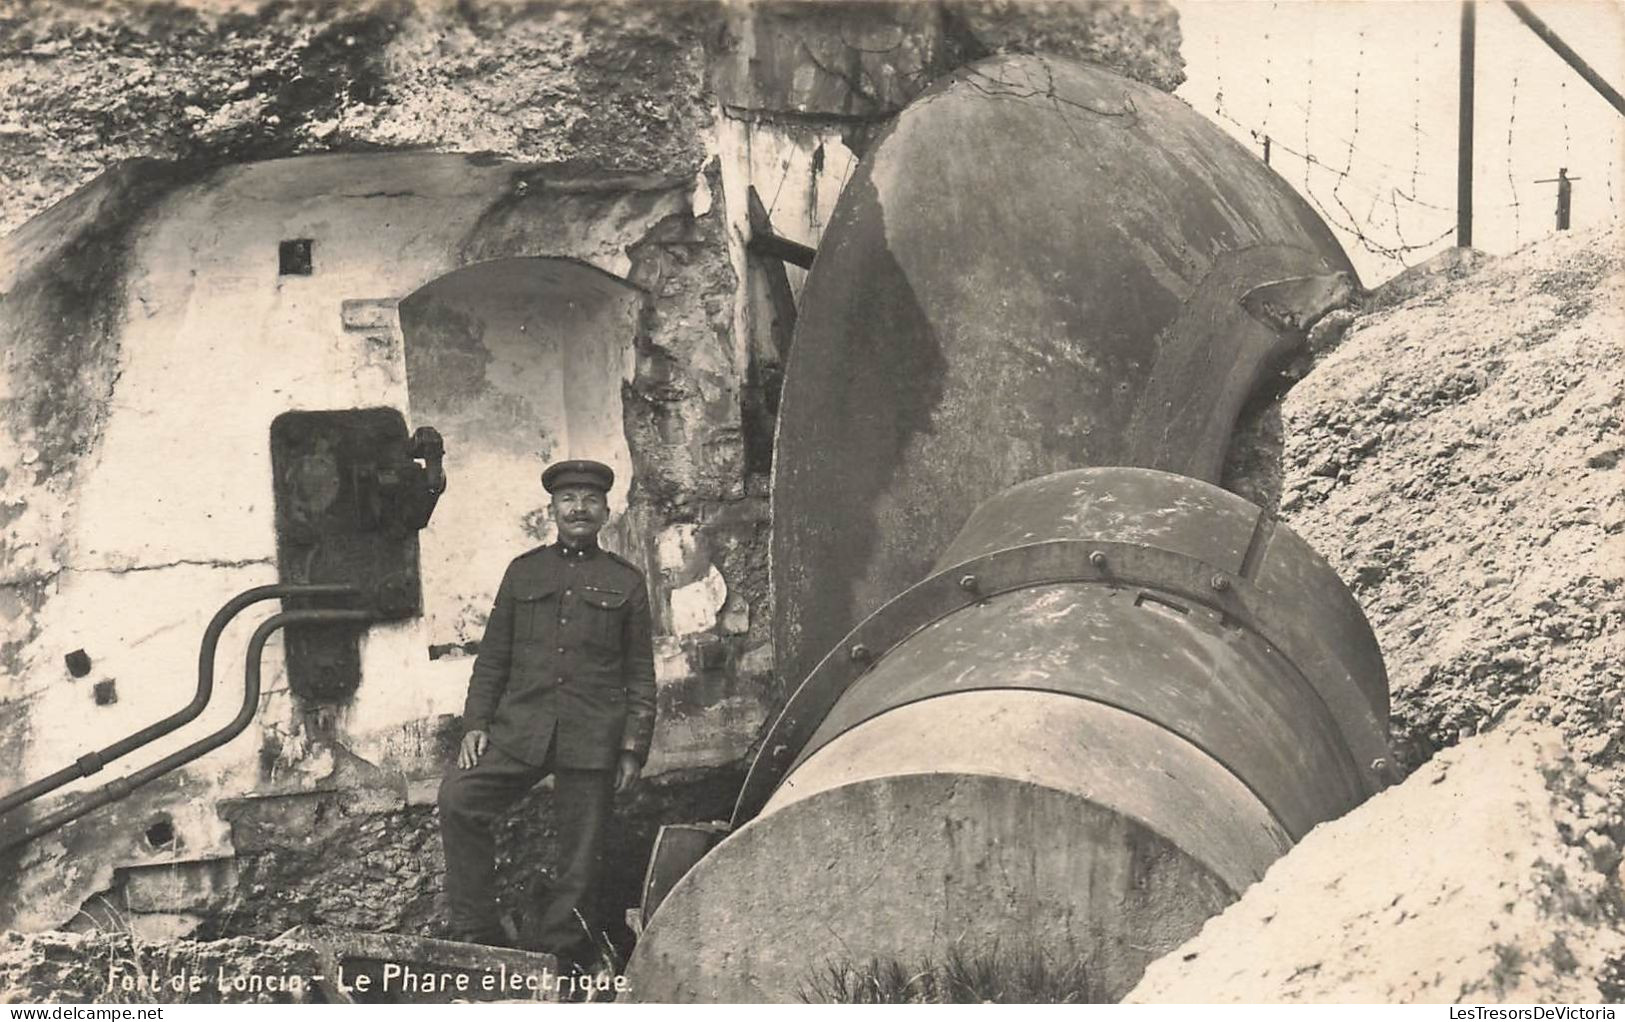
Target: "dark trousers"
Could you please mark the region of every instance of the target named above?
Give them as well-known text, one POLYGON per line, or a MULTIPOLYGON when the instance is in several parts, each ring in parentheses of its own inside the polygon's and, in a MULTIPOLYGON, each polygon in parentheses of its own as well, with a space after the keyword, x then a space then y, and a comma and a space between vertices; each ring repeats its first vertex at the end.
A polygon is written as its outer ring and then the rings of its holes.
POLYGON ((439 817, 446 864, 445 887, 453 935, 461 939, 492 945, 507 942, 496 915, 493 822, 550 771, 555 775, 554 803, 558 824, 560 858, 556 866, 557 879, 537 905, 526 905, 525 943, 562 956, 579 957, 590 949, 603 837, 612 806, 613 770, 554 769, 550 751, 547 764, 537 768, 509 756, 491 744, 474 767, 464 770, 453 763, 439 788, 439 817))

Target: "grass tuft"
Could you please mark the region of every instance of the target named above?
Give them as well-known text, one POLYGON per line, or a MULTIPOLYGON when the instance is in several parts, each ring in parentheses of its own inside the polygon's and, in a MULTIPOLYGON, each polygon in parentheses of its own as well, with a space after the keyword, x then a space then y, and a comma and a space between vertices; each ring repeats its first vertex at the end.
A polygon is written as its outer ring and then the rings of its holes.
POLYGON ((1053 962, 1038 952, 1019 954, 969 954, 956 946, 939 962, 927 958, 915 966, 906 966, 897 960, 873 958, 863 965, 835 961, 810 975, 797 992, 804 1003, 876 1004, 891 1003, 1099 1003, 1108 999, 1093 981, 1088 961, 1053 962))

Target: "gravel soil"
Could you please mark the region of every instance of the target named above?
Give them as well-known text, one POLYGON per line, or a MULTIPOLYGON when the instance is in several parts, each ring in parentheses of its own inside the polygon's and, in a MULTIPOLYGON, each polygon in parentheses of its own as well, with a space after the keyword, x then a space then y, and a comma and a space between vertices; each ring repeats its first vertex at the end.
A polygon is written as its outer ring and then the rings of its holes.
POLYGON ((1618 795, 1625 751, 1625 588, 1625 429, 1625 232, 1559 235, 1497 261, 1449 255, 1381 287, 1345 321, 1346 333, 1285 396, 1251 425, 1261 444, 1278 432, 1281 455, 1276 478, 1257 456, 1236 459, 1247 469, 1231 486, 1269 508, 1330 560, 1364 607, 1384 652, 1393 693, 1392 735, 1400 767, 1411 771, 1441 749, 1505 720, 1514 710, 1559 727, 1578 759, 1603 770, 1618 795))
POLYGON ((1481 735, 1436 757, 1400 786, 1389 789, 1344 818, 1319 826, 1227 911, 1209 922, 1197 937, 1151 965, 1127 1002, 1617 1002, 1625 993, 1620 966, 1625 947, 1618 876, 1618 842, 1625 819, 1587 770, 1569 755, 1563 736, 1548 725, 1481 735))
POLYGON ((1625 600, 1625 430, 1625 280, 1620 229, 1550 238, 1503 259, 1453 252, 1396 279, 1312 331, 1313 365, 1292 389, 1245 424, 1228 484, 1278 515, 1329 559, 1363 604, 1384 652, 1393 694, 1392 737, 1399 766, 1411 776, 1343 818, 1320 826, 1192 941, 1152 965, 1128 1001, 1581 1002, 1625 999, 1625 930, 1620 869, 1625 767, 1625 600))

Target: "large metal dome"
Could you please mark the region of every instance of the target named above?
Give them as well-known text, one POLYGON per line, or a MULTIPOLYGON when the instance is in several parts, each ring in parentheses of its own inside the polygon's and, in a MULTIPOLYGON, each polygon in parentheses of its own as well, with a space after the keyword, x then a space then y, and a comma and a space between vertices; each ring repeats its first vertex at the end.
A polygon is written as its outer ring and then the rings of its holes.
POLYGON ((967 66, 914 101, 876 144, 841 197, 805 286, 781 406, 775 460, 773 566, 776 653, 784 681, 795 685, 848 629, 904 587, 921 579, 976 505, 1014 482, 1088 465, 1142 465, 1216 482, 1233 423, 1246 398, 1294 342, 1249 316, 1237 299, 1267 281, 1352 270, 1337 241, 1309 207, 1272 170, 1179 99, 1102 69, 1045 56, 1007 56, 967 66))

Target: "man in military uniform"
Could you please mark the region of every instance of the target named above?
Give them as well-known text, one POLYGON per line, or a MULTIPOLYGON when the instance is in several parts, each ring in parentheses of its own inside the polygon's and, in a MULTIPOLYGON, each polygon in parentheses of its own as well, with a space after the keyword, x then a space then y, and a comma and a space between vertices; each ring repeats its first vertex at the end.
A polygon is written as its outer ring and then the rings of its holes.
POLYGON ((576 460, 553 464, 543 474, 559 539, 513 559, 501 581, 473 670, 463 718, 465 730, 456 762, 441 782, 439 805, 452 936, 488 945, 506 943, 495 905, 493 821, 548 773, 554 774, 560 850, 555 882, 526 935, 543 950, 579 960, 588 938, 577 912, 589 917, 598 878, 602 839, 614 791, 625 791, 636 781, 648 752, 654 724, 655 694, 649 602, 643 575, 633 564, 599 547, 596 540, 608 517, 607 495, 614 478, 611 468, 597 462, 576 460))

